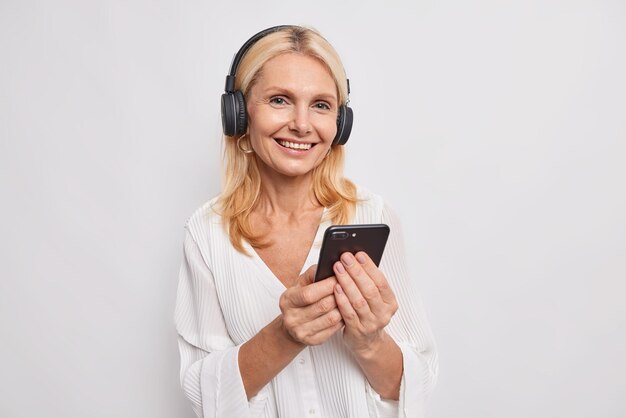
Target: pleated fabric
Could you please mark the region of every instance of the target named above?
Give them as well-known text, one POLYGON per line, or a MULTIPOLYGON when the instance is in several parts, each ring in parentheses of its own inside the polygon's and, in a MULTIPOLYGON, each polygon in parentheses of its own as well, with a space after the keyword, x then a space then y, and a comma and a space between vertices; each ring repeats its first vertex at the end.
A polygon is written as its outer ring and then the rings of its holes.
MULTIPOLYGON (((238 348, 280 314, 278 302, 285 287, 247 243, 246 248, 250 256, 240 253, 233 248, 218 215, 211 209, 216 199, 209 201, 195 212, 186 223, 182 264, 180 271, 175 316, 181 362, 180 377, 183 390, 198 417, 242 418, 351 417, 359 418, 370 417, 423 417, 427 400, 436 382, 438 363, 435 345, 414 280, 408 274, 400 225, 396 217, 382 198, 360 187, 356 214, 352 224, 385 223, 390 226, 390 235, 380 266, 395 293, 400 307, 385 330, 401 347, 404 368, 399 401, 382 399, 372 388, 344 343, 340 331, 324 344, 306 348, 251 400, 247 399, 238 366, 238 348)), ((317 262, 323 233, 331 223, 323 218, 302 271, 317 262)))

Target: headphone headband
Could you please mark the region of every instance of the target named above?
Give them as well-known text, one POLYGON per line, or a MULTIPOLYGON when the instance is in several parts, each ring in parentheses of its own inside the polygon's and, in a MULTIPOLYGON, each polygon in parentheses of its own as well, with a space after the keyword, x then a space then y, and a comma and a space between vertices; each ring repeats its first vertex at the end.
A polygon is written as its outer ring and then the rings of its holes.
MULTIPOLYGON (((286 28, 294 28, 297 26, 289 25, 279 25, 268 28, 257 33, 247 40, 235 55, 231 64, 229 73, 226 77, 225 86, 225 92, 222 96, 222 102, 221 106, 222 114, 222 122, 224 134, 228 136, 242 135, 245 131, 247 124, 247 117, 246 112, 245 99, 242 92, 235 89, 235 79, 239 64, 249 49, 260 39, 270 34, 286 28)), ((351 131, 353 119, 353 111, 346 105, 339 106, 337 121, 337 134, 332 143, 342 145, 346 143, 351 131)), ((348 96, 350 93, 350 89, 349 78, 347 81, 348 96)))
POLYGON ((250 47, 262 38, 274 32, 276 32, 286 28, 293 27, 290 25, 280 25, 268 28, 259 32, 246 41, 235 55, 231 64, 230 71, 226 78, 225 92, 234 92, 234 81, 237 69, 241 60, 250 47))

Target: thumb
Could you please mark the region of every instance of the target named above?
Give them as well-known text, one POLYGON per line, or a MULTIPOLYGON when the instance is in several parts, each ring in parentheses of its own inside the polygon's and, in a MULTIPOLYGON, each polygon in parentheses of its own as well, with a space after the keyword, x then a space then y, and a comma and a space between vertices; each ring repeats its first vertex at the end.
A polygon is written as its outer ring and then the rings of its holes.
POLYGON ((299 276, 296 282, 296 285, 302 287, 306 286, 314 282, 315 273, 317 269, 317 264, 313 264, 303 273, 299 276))

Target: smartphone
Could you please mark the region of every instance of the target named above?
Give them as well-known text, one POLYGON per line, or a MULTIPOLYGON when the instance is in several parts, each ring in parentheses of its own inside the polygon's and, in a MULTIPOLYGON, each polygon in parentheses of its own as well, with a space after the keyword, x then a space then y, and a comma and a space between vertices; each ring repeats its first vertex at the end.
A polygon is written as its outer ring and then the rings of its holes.
POLYGON ((390 230, 388 225, 384 224, 361 224, 359 225, 334 225, 327 228, 325 232, 320 252, 315 278, 316 282, 334 275, 333 266, 340 258, 341 254, 348 252, 355 254, 360 251, 364 251, 373 261, 378 266, 383 254, 390 230))

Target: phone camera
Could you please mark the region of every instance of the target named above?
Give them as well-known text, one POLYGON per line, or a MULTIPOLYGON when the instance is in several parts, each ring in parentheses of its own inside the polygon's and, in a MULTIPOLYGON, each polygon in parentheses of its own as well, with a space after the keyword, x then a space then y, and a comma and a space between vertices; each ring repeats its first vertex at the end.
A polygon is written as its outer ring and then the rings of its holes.
POLYGON ((333 232, 331 235, 331 239, 336 240, 340 240, 347 239, 349 235, 347 232, 343 231, 338 231, 340 232, 333 232))

